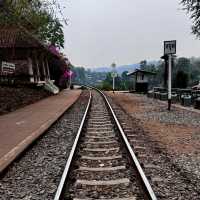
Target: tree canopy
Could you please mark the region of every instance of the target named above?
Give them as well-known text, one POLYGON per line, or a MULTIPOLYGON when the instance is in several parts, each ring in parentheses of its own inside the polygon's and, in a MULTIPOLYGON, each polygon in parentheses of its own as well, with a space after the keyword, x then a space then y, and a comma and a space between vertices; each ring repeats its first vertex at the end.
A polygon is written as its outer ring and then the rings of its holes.
POLYGON ((52 2, 44 0, 20 0, 16 1, 8 0, 4 0, 4 5, 2 8, 2 12, 0 12, 0 23, 1 27, 6 26, 11 26, 15 28, 15 27, 19 25, 21 26, 30 32, 30 33, 35 35, 43 42, 54 45, 60 48, 65 46, 64 45, 64 36, 63 29, 62 31, 63 26, 60 21, 56 16, 52 8, 52 2))
POLYGON ((198 0, 181 0, 181 4, 183 5, 184 9, 185 10, 186 10, 193 22, 192 29, 192 33, 196 35, 199 39, 200 37, 200 1, 198 0))

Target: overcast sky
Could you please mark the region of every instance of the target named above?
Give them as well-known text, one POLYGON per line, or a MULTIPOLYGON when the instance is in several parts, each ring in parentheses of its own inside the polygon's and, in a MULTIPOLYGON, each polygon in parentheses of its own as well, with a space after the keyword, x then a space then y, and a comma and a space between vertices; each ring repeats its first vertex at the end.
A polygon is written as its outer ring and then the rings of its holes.
POLYGON ((179 0, 67 0, 59 0, 66 5, 64 12, 65 16, 69 19, 69 25, 65 27, 65 52, 73 64, 77 66, 91 67, 108 66, 114 61, 118 65, 130 64, 137 63, 144 59, 151 60, 158 60, 163 53, 163 40, 177 40, 177 55, 190 57, 193 56, 200 56, 200 41, 196 39, 194 35, 191 34, 191 22, 185 12, 181 10, 181 5, 179 5, 179 0))

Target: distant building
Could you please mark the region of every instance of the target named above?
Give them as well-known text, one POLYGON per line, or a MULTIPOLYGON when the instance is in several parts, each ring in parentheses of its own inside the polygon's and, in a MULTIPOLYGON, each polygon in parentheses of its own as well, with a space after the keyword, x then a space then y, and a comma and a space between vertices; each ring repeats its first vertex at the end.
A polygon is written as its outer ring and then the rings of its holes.
POLYGON ((157 73, 147 71, 145 70, 136 69, 135 71, 127 74, 129 76, 135 76, 135 80, 134 85, 135 83, 134 87, 136 92, 147 93, 149 85, 149 77, 156 74, 157 73))

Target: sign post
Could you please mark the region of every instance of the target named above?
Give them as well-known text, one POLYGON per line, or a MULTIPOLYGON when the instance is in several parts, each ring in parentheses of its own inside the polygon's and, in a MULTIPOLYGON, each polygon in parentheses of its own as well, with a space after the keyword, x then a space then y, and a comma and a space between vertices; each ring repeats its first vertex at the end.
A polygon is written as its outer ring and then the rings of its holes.
POLYGON ((117 77, 117 73, 113 71, 111 74, 111 75, 113 79, 113 92, 114 94, 115 86, 115 78, 117 77))
POLYGON ((4 74, 13 74, 15 71, 15 64, 6 62, 3 61, 1 67, 1 72, 4 74))
POLYGON ((115 78, 117 75, 116 71, 115 73, 116 64, 114 62, 111 66, 113 69, 111 75, 113 79, 113 92, 114 94, 115 86, 115 78))
POLYGON ((175 54, 176 54, 176 40, 172 40, 174 41, 164 41, 164 55, 168 55, 168 109, 170 112, 171 108, 171 95, 172 97, 171 93, 172 85, 171 87, 172 83, 171 85, 172 79, 172 55, 175 54))
POLYGON ((115 86, 115 77, 113 75, 113 92, 114 94, 115 86))
POLYGON ((173 55, 169 54, 169 60, 168 75, 168 109, 170 112, 171 108, 171 83, 172 79, 171 81, 172 77, 171 79, 172 73, 172 56, 173 55))

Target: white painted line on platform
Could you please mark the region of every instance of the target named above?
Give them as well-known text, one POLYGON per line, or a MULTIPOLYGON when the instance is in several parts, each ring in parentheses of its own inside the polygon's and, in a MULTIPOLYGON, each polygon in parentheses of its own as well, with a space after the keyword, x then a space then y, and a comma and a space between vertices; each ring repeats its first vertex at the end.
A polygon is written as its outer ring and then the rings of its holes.
POLYGON ((16 125, 19 125, 27 123, 23 120, 24 121, 20 121, 16 122, 16 125))

